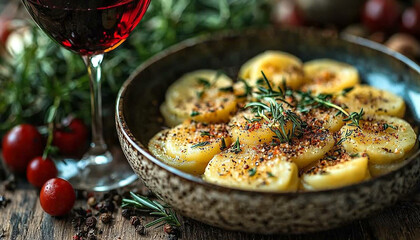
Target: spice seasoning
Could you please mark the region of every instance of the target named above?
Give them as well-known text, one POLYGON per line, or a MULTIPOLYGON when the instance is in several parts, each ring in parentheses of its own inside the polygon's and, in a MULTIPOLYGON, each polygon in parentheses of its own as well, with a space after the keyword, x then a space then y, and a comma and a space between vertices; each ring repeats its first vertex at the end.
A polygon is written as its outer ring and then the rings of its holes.
POLYGON ((132 216, 130 219, 130 221, 131 225, 135 226, 135 227, 141 224, 141 223, 140 219, 136 216, 132 216))
POLYGON ((97 219, 95 217, 91 216, 87 218, 86 221, 86 226, 89 228, 95 228, 97 223, 97 219))
POLYGON ((107 224, 111 222, 112 220, 112 215, 109 213, 102 213, 100 216, 100 220, 105 224, 107 224))
POLYGON ((141 235, 145 235, 145 229, 144 225, 140 224, 141 225, 137 225, 135 228, 136 232, 141 235))

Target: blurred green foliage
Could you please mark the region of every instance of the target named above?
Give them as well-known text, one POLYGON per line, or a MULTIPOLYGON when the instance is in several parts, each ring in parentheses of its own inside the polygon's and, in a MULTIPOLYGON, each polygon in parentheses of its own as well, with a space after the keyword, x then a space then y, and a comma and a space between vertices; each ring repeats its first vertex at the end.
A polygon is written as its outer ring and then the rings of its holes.
MULTIPOLYGON (((58 119, 70 113, 86 120, 90 119, 89 84, 85 67, 80 57, 55 44, 35 26, 31 32, 32 41, 24 46, 24 50, 10 60, 0 58, 0 135, 13 126, 23 122, 39 125, 46 121, 45 117, 56 96, 60 96, 61 104, 58 113, 58 119)), ((268 0, 152 0, 149 8, 141 23, 122 46, 106 55, 103 65, 103 93, 105 105, 113 106, 116 95, 122 83, 136 67, 151 56, 172 45, 185 39, 222 30, 236 30, 253 26, 262 26, 268 24, 269 20, 268 0)))

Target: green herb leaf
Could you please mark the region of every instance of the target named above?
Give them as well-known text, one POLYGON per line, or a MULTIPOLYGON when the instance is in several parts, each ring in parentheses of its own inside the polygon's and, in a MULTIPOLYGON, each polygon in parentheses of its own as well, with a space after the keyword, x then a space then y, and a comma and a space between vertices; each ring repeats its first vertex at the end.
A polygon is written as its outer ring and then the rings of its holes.
POLYGON ((238 153, 242 151, 242 149, 240 147, 239 137, 237 137, 237 139, 233 148, 233 151, 236 153, 238 153))
POLYGON ((193 110, 190 115, 192 117, 200 115, 200 112, 195 111, 193 110))
POLYGON ((210 142, 208 141, 203 141, 205 142, 201 142, 196 144, 192 146, 191 147, 191 148, 202 147, 210 144, 210 142))
POLYGON ((221 148, 219 149, 223 150, 226 149, 227 146, 226 145, 225 139, 223 136, 221 139, 221 148))
POLYGON ((257 170, 257 168, 255 167, 248 170, 248 172, 250 177, 254 176, 256 174, 257 170))
POLYGON ((210 136, 210 132, 208 131, 202 131, 204 130, 200 131, 200 135, 203 136, 210 136))

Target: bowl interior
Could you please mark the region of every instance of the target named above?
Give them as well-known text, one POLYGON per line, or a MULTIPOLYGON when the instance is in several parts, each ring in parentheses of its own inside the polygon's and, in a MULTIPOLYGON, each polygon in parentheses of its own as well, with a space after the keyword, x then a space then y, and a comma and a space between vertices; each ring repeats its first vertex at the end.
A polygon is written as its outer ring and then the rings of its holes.
POLYGON ((182 43, 156 56, 145 63, 136 71, 124 85, 122 90, 123 104, 122 114, 128 128, 139 143, 146 147, 150 138, 164 126, 162 117, 159 112, 159 106, 163 102, 165 93, 168 86, 182 75, 188 72, 199 69, 211 69, 222 70, 232 78, 236 78, 240 66, 250 58, 266 50, 280 50, 296 55, 304 62, 310 60, 320 58, 329 58, 348 63, 358 68, 362 81, 378 88, 390 91, 403 97, 407 104, 407 116, 413 126, 418 126, 420 119, 420 68, 410 60, 401 55, 391 51, 380 45, 369 41, 354 37, 348 36, 335 37, 325 36, 317 32, 305 30, 282 30, 266 29, 264 30, 252 30, 239 34, 224 34, 208 38, 190 40, 182 43))

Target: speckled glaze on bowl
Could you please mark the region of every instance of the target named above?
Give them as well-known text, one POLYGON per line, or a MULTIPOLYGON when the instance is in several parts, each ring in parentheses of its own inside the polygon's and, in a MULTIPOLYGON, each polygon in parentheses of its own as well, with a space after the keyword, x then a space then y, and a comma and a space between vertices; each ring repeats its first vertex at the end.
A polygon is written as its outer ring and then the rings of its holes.
POLYGON ((147 146, 148 140, 163 126, 158 107, 163 100, 166 89, 170 84, 184 73, 201 68, 222 69, 234 78, 239 68, 246 60, 263 51, 275 49, 292 53, 305 61, 317 58, 331 58, 350 63, 358 68, 363 81, 380 88, 386 89, 405 97, 413 123, 417 125, 420 118, 420 68, 410 60, 377 44, 358 38, 347 36, 325 36, 320 33, 307 30, 283 30, 265 29, 263 30, 250 30, 239 34, 231 33, 185 41, 163 52, 144 63, 125 83, 119 93, 116 115, 117 130, 122 148, 133 169, 151 190, 179 212, 184 215, 202 222, 225 229, 268 234, 275 233, 302 233, 325 230, 359 219, 394 203, 403 195, 408 193, 419 183, 420 173, 419 151, 415 153, 403 167, 386 175, 358 184, 338 189, 313 192, 291 193, 268 193, 227 188, 207 183, 198 177, 187 174, 166 165, 159 161, 149 153, 147 146))

